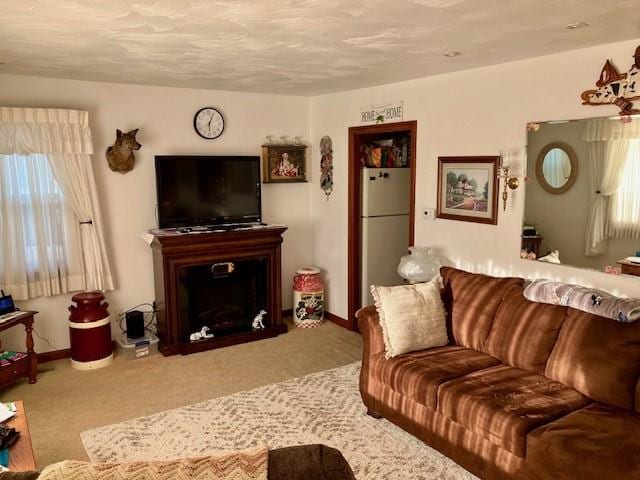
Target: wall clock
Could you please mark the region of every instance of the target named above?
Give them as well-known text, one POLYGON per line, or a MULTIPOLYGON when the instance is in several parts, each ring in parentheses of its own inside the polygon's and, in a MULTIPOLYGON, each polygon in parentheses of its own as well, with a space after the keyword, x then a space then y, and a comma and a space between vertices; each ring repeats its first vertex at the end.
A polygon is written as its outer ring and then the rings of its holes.
POLYGON ((224 127, 224 119, 221 113, 216 109, 212 107, 205 107, 198 110, 194 117, 194 128, 198 135, 205 139, 209 139, 210 140, 218 138, 223 133, 224 127))

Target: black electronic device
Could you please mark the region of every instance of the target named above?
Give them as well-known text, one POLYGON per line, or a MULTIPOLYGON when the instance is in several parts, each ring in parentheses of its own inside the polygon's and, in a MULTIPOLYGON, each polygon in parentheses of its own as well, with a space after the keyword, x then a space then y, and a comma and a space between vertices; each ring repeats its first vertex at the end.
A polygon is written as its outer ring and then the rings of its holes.
POLYGON ((136 339, 141 338, 145 336, 145 325, 144 312, 137 310, 132 310, 125 313, 125 318, 126 332, 127 338, 132 339, 136 339))
POLYGON ((155 161, 159 228, 185 228, 189 227, 232 224, 255 223, 261 222, 261 202, 260 157, 256 156, 156 156, 155 161))
POLYGON ((13 312, 17 310, 11 295, 6 295, 4 290, 0 290, 0 315, 2 315, 13 312))

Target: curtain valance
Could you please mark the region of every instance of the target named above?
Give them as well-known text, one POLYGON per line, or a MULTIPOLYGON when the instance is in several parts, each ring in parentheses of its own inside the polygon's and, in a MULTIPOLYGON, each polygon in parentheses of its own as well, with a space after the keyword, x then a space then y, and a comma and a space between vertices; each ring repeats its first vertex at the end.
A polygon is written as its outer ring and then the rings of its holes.
POLYGON ((38 154, 92 154, 93 150, 91 134, 89 127, 88 112, 83 111, 59 109, 0 107, 0 154, 17 154, 21 155, 38 154))
POLYGON ((601 141, 622 140, 640 139, 640 119, 634 119, 628 123, 622 123, 619 119, 601 118, 589 120, 586 124, 583 133, 583 140, 589 142, 601 141))

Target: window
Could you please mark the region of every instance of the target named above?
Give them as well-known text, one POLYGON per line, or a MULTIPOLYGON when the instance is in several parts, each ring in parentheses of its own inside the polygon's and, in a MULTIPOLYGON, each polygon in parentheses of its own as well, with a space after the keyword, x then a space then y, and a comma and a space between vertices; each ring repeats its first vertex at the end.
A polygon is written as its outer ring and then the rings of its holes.
POLYGON ((615 238, 640 238, 640 139, 629 140, 629 147, 626 160, 623 171, 621 183, 615 194, 611 196, 608 232, 609 236, 615 238))
POLYGON ((46 156, 39 154, 26 155, 0 155, 0 284, 9 291, 27 288, 28 292, 16 293, 22 298, 44 295, 54 295, 82 288, 81 261, 79 250, 79 235, 77 223, 54 176, 46 156))

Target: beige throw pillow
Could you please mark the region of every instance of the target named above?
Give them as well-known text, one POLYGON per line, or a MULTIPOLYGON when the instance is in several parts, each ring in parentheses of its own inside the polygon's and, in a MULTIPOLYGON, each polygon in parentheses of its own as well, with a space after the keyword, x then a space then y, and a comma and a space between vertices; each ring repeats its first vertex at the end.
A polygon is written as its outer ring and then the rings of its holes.
POLYGON ((448 344, 445 309, 440 296, 440 278, 428 282, 411 285, 391 287, 371 286, 371 290, 382 327, 385 346, 385 358, 391 358, 405 353, 448 344))

